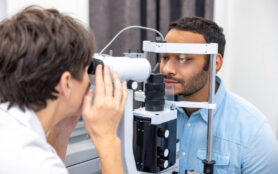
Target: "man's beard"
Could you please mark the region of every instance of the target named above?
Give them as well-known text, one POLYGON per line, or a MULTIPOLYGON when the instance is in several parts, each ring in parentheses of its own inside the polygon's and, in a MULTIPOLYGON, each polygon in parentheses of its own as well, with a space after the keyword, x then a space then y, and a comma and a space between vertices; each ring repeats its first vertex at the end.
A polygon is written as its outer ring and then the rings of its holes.
POLYGON ((170 75, 164 75, 164 79, 167 79, 172 80, 182 85, 182 91, 178 93, 174 94, 177 95, 182 95, 185 97, 190 96, 196 93, 202 89, 206 84, 208 79, 208 72, 210 71, 205 71, 203 70, 196 75, 192 77, 186 82, 182 79, 180 78, 176 78, 170 75))

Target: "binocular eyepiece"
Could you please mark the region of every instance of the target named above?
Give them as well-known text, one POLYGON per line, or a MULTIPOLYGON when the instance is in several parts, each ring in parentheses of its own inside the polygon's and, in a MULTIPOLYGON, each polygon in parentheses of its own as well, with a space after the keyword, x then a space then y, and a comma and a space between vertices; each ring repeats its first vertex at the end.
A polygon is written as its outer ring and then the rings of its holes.
POLYGON ((95 73, 95 72, 97 65, 100 65, 104 66, 104 64, 102 60, 93 58, 89 66, 88 70, 88 74, 94 75, 95 73))
POLYGON ((142 82, 148 78, 150 76, 151 72, 151 66, 148 60, 144 58, 138 58, 120 57, 116 57, 106 56, 96 55, 92 60, 89 66, 88 70, 88 74, 94 75, 97 65, 103 65, 109 66, 111 71, 113 70, 117 72, 118 76, 121 81, 128 81, 130 80, 138 82, 142 82))

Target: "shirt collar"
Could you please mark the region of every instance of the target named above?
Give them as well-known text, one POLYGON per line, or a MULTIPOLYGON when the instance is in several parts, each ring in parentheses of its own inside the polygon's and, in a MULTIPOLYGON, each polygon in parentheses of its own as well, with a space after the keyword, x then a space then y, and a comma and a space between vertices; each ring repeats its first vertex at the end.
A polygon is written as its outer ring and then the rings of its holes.
POLYGON ((9 109, 8 110, 9 103, 5 102, 7 103, 1 103, 0 105, 0 109, 7 113, 10 116, 14 119, 16 120, 22 125, 28 128, 33 130, 36 133, 43 139, 46 141, 46 137, 42 127, 41 123, 38 118, 34 111, 31 110, 27 108, 25 108, 25 111, 23 111, 16 105, 13 106, 9 109))
MULTIPOLYGON (((218 107, 220 107, 225 97, 226 93, 226 91, 224 87, 221 79, 219 78, 221 77, 216 76, 216 81, 219 85, 219 86, 215 95, 215 100, 216 108, 213 113, 215 114, 217 110, 218 107)), ((203 119, 207 124, 208 120, 208 109, 203 109, 205 108, 201 109, 195 112, 200 112, 200 114, 203 119)))

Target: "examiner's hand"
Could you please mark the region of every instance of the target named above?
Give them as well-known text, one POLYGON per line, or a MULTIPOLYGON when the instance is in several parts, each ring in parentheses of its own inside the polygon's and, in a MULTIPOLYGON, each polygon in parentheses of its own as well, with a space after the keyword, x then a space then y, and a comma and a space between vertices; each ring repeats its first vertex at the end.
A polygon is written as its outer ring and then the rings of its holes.
POLYGON ((91 91, 85 96, 82 110, 82 114, 85 126, 95 145, 98 151, 98 147, 108 144, 112 141, 118 141, 117 132, 117 128, 121 119, 126 101, 127 97, 127 92, 126 81, 122 85, 115 71, 112 72, 114 84, 113 86, 110 76, 110 72, 109 67, 105 66, 103 71, 101 64, 96 68, 95 87, 95 96, 94 103, 92 106, 93 94, 91 91))
POLYGON ((102 71, 102 67, 103 66, 99 65, 96 70, 95 89, 95 96, 94 103, 92 106, 93 94, 91 91, 84 97, 84 101, 82 110, 82 114, 85 126, 88 133, 93 141, 100 158, 102 174, 123 174, 122 162, 121 157, 121 145, 120 140, 117 136, 117 128, 121 119, 126 101, 127 97, 127 92, 126 81, 122 85, 121 83, 116 73, 117 72, 112 72, 114 83, 114 91, 110 76, 110 72, 108 67, 104 66, 104 72, 102 71))

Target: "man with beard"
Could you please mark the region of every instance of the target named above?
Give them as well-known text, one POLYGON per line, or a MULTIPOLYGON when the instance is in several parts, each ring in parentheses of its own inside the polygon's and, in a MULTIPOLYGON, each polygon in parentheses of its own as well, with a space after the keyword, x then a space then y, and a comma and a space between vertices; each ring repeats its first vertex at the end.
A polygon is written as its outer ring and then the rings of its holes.
MULTIPOLYGON (((259 174, 264 173, 266 174, 277 173, 278 156, 277 151, 278 145, 273 132, 265 116, 257 109, 245 100, 225 89, 219 77, 216 77, 216 91, 215 102, 217 106, 214 112, 213 144, 212 159, 216 161, 214 168, 214 174, 248 174, 259 174)), ((160 71, 164 76, 164 82, 168 85, 172 85, 176 95, 183 95, 184 101, 192 101, 199 102, 208 101, 209 89, 210 59, 208 55, 174 54, 162 54, 161 58, 160 71)), ((178 120, 177 137, 180 143, 179 152, 179 172, 183 174, 185 170, 194 170, 199 172, 203 172, 203 165, 202 161, 206 156, 208 109, 186 108, 178 108, 178 120)), ((165 39, 167 43, 218 43, 218 53, 216 57, 216 73, 218 73, 222 67, 225 44, 225 38, 222 28, 212 21, 197 17, 186 17, 170 23, 168 32, 165 39)))

